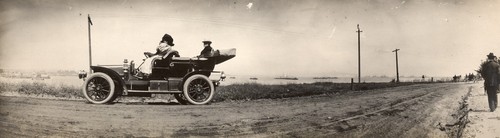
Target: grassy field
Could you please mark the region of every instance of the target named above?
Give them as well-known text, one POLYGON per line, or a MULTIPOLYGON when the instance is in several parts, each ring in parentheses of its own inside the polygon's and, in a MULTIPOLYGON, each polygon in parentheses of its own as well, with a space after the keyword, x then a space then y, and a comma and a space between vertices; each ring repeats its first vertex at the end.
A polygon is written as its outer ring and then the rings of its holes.
POLYGON ((18 92, 19 94, 31 96, 52 96, 62 98, 83 98, 83 93, 81 92, 81 88, 72 86, 62 85, 55 86, 37 82, 22 82, 14 83, 4 82, 0 82, 0 92, 18 92))
MULTIPOLYGON (((213 102, 218 102, 232 100, 244 100, 267 99, 271 99, 306 96, 325 94, 330 94, 343 93, 351 90, 351 83, 342 83, 320 82, 322 83, 302 84, 270 85, 266 85, 254 83, 234 84, 226 86, 221 86, 217 88, 215 98, 214 96, 213 102)), ((56 86, 35 82, 20 82, 16 83, 0 82, 0 92, 16 92, 23 95, 42 97, 45 96, 52 96, 62 98, 84 98, 80 87, 61 85, 56 86)), ((368 90, 401 86, 416 84, 416 83, 407 82, 403 83, 363 83, 354 85, 355 90, 368 90)), ((169 96, 157 96, 157 98, 164 98, 169 96)))
MULTIPOLYGON (((266 85, 253 83, 241 84, 235 84, 226 86, 222 86, 217 88, 217 93, 214 98, 214 101, 235 100, 244 100, 267 99, 271 99, 306 96, 325 94, 333 94, 346 92, 351 90, 351 83, 342 83, 320 82, 317 83, 305 84, 297 84, 275 85, 266 85)), ((359 91, 393 87, 409 85, 415 84, 417 83, 363 83, 359 84, 354 84, 354 89, 359 91)))

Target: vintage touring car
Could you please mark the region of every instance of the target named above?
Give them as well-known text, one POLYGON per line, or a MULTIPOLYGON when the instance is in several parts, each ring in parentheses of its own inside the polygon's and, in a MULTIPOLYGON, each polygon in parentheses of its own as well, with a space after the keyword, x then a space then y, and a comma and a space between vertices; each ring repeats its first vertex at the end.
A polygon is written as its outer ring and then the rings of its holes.
POLYGON ((212 56, 204 57, 180 57, 178 52, 174 50, 166 54, 162 57, 157 57, 152 60, 152 73, 147 77, 141 77, 136 75, 138 70, 132 60, 129 64, 126 58, 123 65, 111 65, 91 66, 91 70, 89 76, 84 72, 79 73, 79 78, 85 80, 83 87, 83 93, 86 99, 91 103, 100 104, 111 103, 119 96, 131 96, 150 97, 154 94, 173 94, 177 101, 181 104, 206 104, 211 101, 215 93, 215 89, 226 77, 223 71, 214 71, 214 66, 235 57, 236 49, 229 49, 225 50, 219 50, 213 51, 212 56))

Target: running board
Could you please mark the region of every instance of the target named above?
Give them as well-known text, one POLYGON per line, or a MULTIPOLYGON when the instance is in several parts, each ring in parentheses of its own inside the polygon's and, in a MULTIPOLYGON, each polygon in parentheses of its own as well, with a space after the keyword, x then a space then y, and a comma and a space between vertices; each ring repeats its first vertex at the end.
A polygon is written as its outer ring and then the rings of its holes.
POLYGON ((181 91, 154 91, 138 90, 127 90, 127 92, 138 93, 144 93, 159 94, 180 94, 183 92, 181 91))

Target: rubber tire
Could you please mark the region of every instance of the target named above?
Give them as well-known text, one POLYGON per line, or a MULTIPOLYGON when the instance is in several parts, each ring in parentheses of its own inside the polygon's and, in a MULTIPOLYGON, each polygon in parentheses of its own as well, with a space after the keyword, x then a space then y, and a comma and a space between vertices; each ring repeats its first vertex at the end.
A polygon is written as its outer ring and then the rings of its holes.
POLYGON ((215 88, 213 83, 212 82, 209 78, 203 75, 197 74, 196 75, 190 76, 184 83, 183 88, 183 92, 184 96, 188 102, 194 105, 200 105, 205 104, 211 101, 213 97, 215 92, 215 88), (189 95, 188 92, 188 87, 191 82, 198 79, 201 79, 206 81, 210 88, 210 93, 208 97, 205 101, 199 102, 194 101, 189 95))
POLYGON ((83 93, 85 98, 91 103, 97 104, 101 104, 112 103, 116 98, 117 97, 115 93, 115 85, 113 81, 109 75, 99 72, 98 72, 90 75, 85 81, 83 88, 83 93), (110 87, 110 92, 107 97, 107 98, 101 101, 96 101, 90 98, 87 93, 87 86, 91 79, 95 78, 99 77, 100 77, 104 79, 109 83, 110 87))
POLYGON ((175 98, 178 102, 179 104, 184 105, 188 105, 191 104, 187 101, 186 97, 185 99, 183 94, 173 94, 175 98))

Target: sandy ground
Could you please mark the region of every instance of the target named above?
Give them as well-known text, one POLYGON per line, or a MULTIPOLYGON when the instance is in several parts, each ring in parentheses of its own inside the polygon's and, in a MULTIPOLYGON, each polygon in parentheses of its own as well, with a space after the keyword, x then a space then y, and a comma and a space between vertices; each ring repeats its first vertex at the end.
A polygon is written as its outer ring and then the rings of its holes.
MULTIPOLYGON (((344 94, 322 95, 281 99, 271 99, 214 103, 209 105, 179 105, 175 103, 153 102, 146 103, 134 102, 121 102, 109 105, 103 105, 89 104, 82 101, 23 97, 13 96, 0 96, 0 137, 98 137, 102 136, 107 137, 455 137, 460 133, 465 126, 463 109, 468 111, 466 101, 470 94, 472 102, 477 98, 481 99, 480 90, 481 83, 445 83, 441 84, 425 84, 358 92, 349 92, 344 94)), ((492 132, 493 135, 497 131, 486 125, 478 126, 481 121, 499 120, 498 113, 477 112, 476 124, 469 125, 472 129, 466 131, 468 136, 482 136, 474 133, 492 132)), ((486 110, 486 107, 481 107, 482 103, 478 103, 478 107, 471 105, 476 110, 486 110)), ((476 112, 470 112, 473 116, 476 112)))
POLYGON ((472 92, 470 97, 468 101, 470 110, 469 115, 469 122, 464 132, 464 137, 492 138, 500 138, 500 108, 497 108, 494 112, 490 112, 488 107, 487 96, 482 88, 476 90, 472 92))

